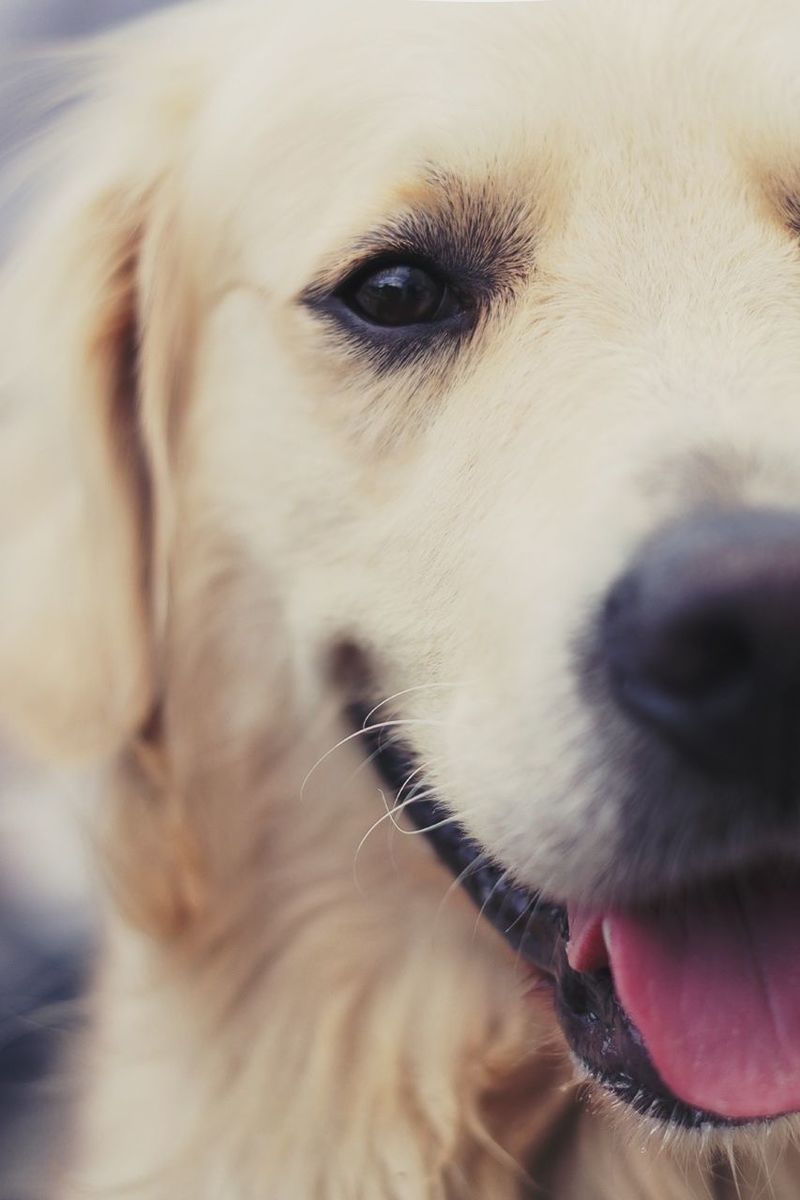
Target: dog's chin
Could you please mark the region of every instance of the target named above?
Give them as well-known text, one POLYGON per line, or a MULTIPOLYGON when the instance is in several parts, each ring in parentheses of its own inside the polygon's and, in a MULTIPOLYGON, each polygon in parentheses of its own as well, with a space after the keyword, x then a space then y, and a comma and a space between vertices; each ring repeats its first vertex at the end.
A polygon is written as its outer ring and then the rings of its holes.
POLYGON ((626 913, 602 914, 550 901, 540 893, 518 885, 452 819, 424 786, 411 797, 403 790, 414 767, 413 754, 395 740, 387 741, 363 723, 367 709, 355 705, 350 714, 371 741, 372 758, 394 795, 404 792, 403 812, 424 832, 442 863, 454 874, 481 912, 551 992, 555 1012, 579 1071, 643 1119, 683 1131, 721 1134, 782 1122, 800 1109, 800 1003, 794 1003, 794 993, 800 994, 800 937, 795 937, 792 899, 800 896, 800 867, 757 871, 626 913), (760 936, 752 927, 752 910, 768 943, 768 963, 787 973, 779 986, 763 976, 763 957, 752 949, 752 963, 744 966, 734 961, 740 942, 760 936))

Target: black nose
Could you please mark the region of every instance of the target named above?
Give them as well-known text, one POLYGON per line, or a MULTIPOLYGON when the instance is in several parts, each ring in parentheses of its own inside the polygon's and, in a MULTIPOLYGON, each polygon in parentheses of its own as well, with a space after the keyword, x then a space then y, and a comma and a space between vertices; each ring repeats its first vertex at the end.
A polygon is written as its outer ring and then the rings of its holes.
POLYGON ((603 646, 614 698, 630 717, 669 743, 694 764, 717 775, 741 773, 762 783, 794 783, 800 755, 800 513, 774 510, 743 510, 695 517, 662 531, 646 545, 632 568, 610 591, 603 616, 603 646))

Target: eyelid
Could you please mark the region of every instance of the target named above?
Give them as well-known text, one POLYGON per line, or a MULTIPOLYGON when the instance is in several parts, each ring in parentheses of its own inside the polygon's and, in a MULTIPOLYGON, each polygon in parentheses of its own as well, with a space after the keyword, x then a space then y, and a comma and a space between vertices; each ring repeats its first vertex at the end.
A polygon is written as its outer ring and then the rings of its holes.
POLYGON ((410 266, 423 271, 449 291, 460 298, 460 290, 447 273, 437 264, 420 255, 389 253, 368 259, 344 276, 330 294, 337 297, 357 287, 372 276, 392 267, 401 266, 410 266))
POLYGON ((303 291, 300 298, 305 303, 313 305, 335 295, 340 288, 363 271, 401 262, 412 263, 432 272, 455 291, 464 292, 458 281, 458 262, 461 257, 458 246, 437 233, 430 220, 423 216, 410 227, 401 219, 373 229, 351 244, 336 261, 331 261, 303 291), (447 254, 438 253, 443 247, 447 249, 447 254))
POLYGON ((382 250, 373 250, 366 254, 362 254, 343 271, 339 271, 337 281, 330 285, 328 295, 338 295, 345 288, 356 284, 370 275, 393 266, 408 265, 425 271, 444 285, 456 290, 457 286, 450 274, 442 265, 415 247, 388 247, 382 250))
POLYGON ((335 275, 333 271, 320 276, 306 288, 299 298, 302 304, 317 311, 328 309, 333 301, 343 302, 343 295, 370 275, 390 266, 404 264, 416 266, 432 275, 455 299, 465 316, 471 316, 479 307, 480 297, 452 272, 417 246, 399 244, 370 248, 368 252, 364 251, 344 269, 339 265, 335 275))
POLYGON ((349 282, 375 264, 375 269, 403 260, 414 261, 420 257, 415 250, 388 245, 381 248, 377 246, 368 250, 362 246, 356 249, 335 264, 323 269, 302 292, 300 298, 302 302, 312 305, 334 295, 349 282))

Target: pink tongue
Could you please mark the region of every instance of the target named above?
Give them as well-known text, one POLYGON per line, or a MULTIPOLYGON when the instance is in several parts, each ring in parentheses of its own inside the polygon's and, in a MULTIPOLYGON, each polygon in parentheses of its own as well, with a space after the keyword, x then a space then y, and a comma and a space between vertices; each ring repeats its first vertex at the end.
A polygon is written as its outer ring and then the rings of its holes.
POLYGON ((720 886, 669 911, 600 914, 571 909, 569 959, 574 969, 587 971, 609 964, 619 1000, 639 1032, 661 1078, 678 1098, 693 1106, 731 1119, 764 1118, 800 1110, 800 885, 759 880, 748 884, 720 886))

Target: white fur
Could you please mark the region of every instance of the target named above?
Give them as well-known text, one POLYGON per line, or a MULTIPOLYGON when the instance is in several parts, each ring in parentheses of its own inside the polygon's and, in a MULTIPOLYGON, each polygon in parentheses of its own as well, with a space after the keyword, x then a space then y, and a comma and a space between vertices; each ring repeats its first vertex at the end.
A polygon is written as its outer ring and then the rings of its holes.
MULTIPOLYGON (((109 763, 107 853, 114 896, 83 1115, 62 1196, 210 1200, 411 1200, 522 1195, 525 1168, 559 1200, 705 1197, 718 1143, 675 1147, 595 1105, 586 1108, 545 1004, 531 1003, 525 972, 458 894, 417 837, 387 836, 378 784, 345 734, 320 665, 336 641, 354 638, 372 654, 390 705, 453 811, 519 877, 561 899, 601 895, 619 861, 622 816, 615 795, 595 801, 604 763, 585 758, 592 729, 570 662, 572 640, 644 535, 726 483, 739 502, 800 503, 800 255, 787 216, 800 182, 800 14, 789 0, 655 0, 464 6, 372 2, 280 8, 251 0, 205 0, 146 22, 99 45, 95 100, 65 122, 51 197, 2 279, 2 441, 0 713, 21 741, 54 758, 90 757, 109 763), (512 211, 531 242, 530 273, 447 370, 375 372, 341 345, 297 299, 319 272, 341 277, 355 241, 391 216, 440 205, 431 167, 512 211), (120 368, 124 342, 138 344, 138 379, 120 368)), ((794 1196, 800 1172, 780 1128, 736 1150, 744 1195, 794 1196)))

